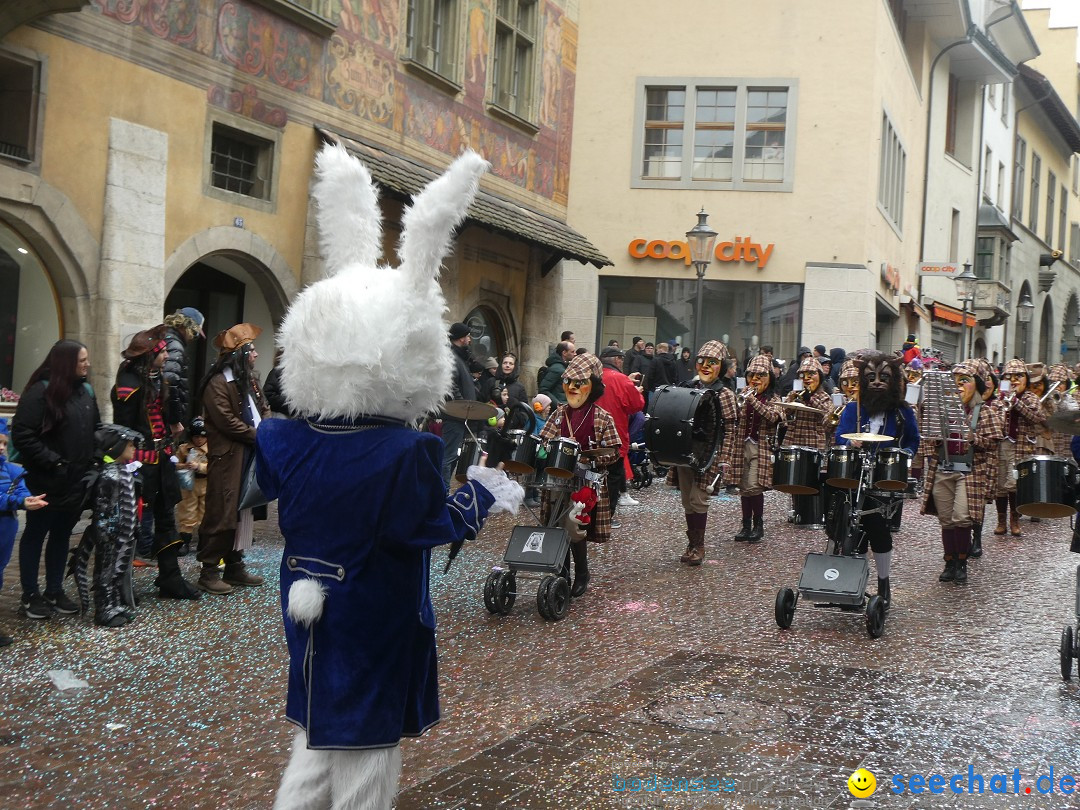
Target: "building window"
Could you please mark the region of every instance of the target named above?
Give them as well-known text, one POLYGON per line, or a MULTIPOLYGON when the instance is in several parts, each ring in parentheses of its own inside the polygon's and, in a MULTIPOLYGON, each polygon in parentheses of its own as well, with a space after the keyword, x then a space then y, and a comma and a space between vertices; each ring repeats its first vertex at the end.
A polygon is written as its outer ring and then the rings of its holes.
POLYGON ((40 67, 38 62, 19 58, 12 54, 0 53, 0 108, 3 112, 0 116, 0 158, 23 164, 34 162, 36 150, 40 67))
POLYGON ((497 0, 495 42, 493 54, 493 101, 496 106, 528 122, 535 118, 534 105, 535 64, 537 51, 536 40, 538 25, 538 0, 497 0))
POLYGON ((984 155, 983 198, 989 200, 992 185, 993 169, 992 153, 991 149, 987 146, 984 155))
POLYGON ((949 247, 949 254, 948 261, 954 263, 958 261, 959 247, 960 223, 960 212, 956 209, 952 209, 950 226, 949 247))
POLYGON ((1064 254, 1065 246, 1065 233, 1067 218, 1067 198, 1065 186, 1063 184, 1060 189, 1059 208, 1058 239, 1058 247, 1064 254))
POLYGON ((206 125, 204 194, 234 204, 239 203, 267 212, 273 212, 280 156, 280 131, 219 110, 213 110, 206 125))
POLYGON ((903 227, 903 208, 905 188, 906 153, 902 144, 887 115, 883 113, 881 135, 881 150, 879 162, 878 208, 892 225, 902 233, 903 227))
POLYGON ((1075 266, 1080 266, 1080 223, 1074 222, 1070 224, 1070 237, 1069 260, 1075 266))
POLYGON ((694 82, 651 80, 639 80, 639 87, 635 151, 641 163, 630 184, 639 187, 791 190, 793 134, 790 124, 795 106, 795 83, 760 87, 747 81, 730 79, 694 82))
POLYGON ((1002 89, 1001 110, 1001 120, 1003 124, 1008 125, 1008 118, 1009 102, 1011 91, 1011 85, 1004 85, 1002 89))
POLYGON ((994 270, 994 245, 995 239, 992 237, 978 237, 977 244, 976 260, 974 270, 975 275, 980 279, 989 280, 993 278, 994 270))
POLYGON ((959 96, 959 79, 950 73, 949 77, 947 103, 945 149, 946 153, 955 156, 956 152, 959 96))
POLYGON ((1015 149, 1014 180, 1012 188, 1013 200, 1012 217, 1018 221, 1022 221, 1023 193, 1025 177, 1026 153, 1026 142, 1018 136, 1015 142, 1015 149))
POLYGON ((997 181, 995 204, 998 209, 1004 211, 1005 181, 1005 165, 1000 161, 998 164, 997 181))
POLYGON ((1041 159, 1033 150, 1032 157, 1029 208, 1029 228, 1033 233, 1037 233, 1040 198, 1040 189, 1041 159))
POLYGON ((1057 184, 1054 172, 1048 170, 1047 210, 1045 228, 1045 238, 1046 244, 1052 247, 1053 245, 1055 210, 1055 197, 1057 184))
POLYGON ((460 48, 459 25, 460 14, 459 0, 407 0, 405 36, 406 56, 415 63, 453 82, 457 81, 460 48))

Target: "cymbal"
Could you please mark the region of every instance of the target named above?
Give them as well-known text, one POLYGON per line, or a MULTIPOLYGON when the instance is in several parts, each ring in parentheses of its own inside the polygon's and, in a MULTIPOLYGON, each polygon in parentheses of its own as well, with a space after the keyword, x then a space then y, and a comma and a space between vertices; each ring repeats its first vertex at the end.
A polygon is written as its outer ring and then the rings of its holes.
POLYGON ((841 435, 841 437, 850 441, 873 442, 885 442, 894 441, 894 437, 885 435, 869 433, 846 433, 841 435))
POLYGON ((818 414, 823 416, 825 412, 819 409, 808 406, 798 402, 783 402, 779 403, 782 408, 818 414))
POLYGON ((1080 410, 1058 410, 1047 419, 1046 426, 1052 431, 1072 435, 1080 435, 1080 410))
POLYGON ((442 409, 443 413, 452 417, 465 420, 486 420, 497 415, 498 411, 496 407, 487 403, 468 400, 449 400, 443 404, 442 409))
POLYGON ((605 454, 610 454, 617 451, 615 448, 603 447, 580 451, 580 457, 586 459, 592 459, 603 456, 605 454))

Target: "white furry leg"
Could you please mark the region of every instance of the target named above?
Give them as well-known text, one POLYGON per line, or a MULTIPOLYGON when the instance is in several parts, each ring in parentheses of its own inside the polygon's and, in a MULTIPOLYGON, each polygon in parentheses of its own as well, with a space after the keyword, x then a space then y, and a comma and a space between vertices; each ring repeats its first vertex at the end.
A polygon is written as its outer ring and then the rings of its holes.
POLYGON ((335 751, 331 754, 333 763, 331 771, 332 784, 333 810, 389 810, 397 790, 401 767, 401 757, 400 746, 359 751, 335 751))
POLYGON ((284 774, 274 804, 274 810, 329 810, 331 803, 330 795, 332 758, 335 752, 310 750, 307 747, 307 739, 304 730, 299 730, 295 735, 291 757, 284 774))

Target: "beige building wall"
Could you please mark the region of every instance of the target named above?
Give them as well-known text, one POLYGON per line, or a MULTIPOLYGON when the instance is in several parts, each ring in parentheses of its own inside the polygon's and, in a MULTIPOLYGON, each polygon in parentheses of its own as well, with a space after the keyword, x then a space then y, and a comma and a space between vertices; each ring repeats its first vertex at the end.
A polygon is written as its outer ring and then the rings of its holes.
MULTIPOLYGON (((883 3, 852 2, 815 3, 774 0, 752 4, 725 4, 723 26, 682 26, 677 47, 664 47, 655 25, 655 6, 642 0, 583 3, 576 105, 592 114, 576 119, 569 212, 571 224, 587 233, 616 264, 599 272, 568 270, 574 281, 564 292, 564 311, 574 313, 579 337, 586 323, 596 329, 597 301, 594 277, 619 276, 695 279, 694 269, 682 261, 632 258, 627 250, 632 239, 681 241, 703 206, 720 241, 743 237, 774 248, 764 269, 747 262, 711 263, 706 280, 804 283, 808 265, 865 267, 857 299, 847 301, 856 324, 837 318, 833 307, 808 308, 803 317, 802 342, 853 347, 865 345, 873 328, 882 263, 901 271, 901 289, 888 293, 889 305, 898 309, 900 290, 913 284, 918 245, 924 92, 904 57, 904 47, 883 3), (792 192, 630 188, 639 156, 634 153, 636 82, 639 77, 771 77, 797 80, 797 113, 790 121, 789 147, 796 153, 792 192), (907 149, 905 228, 899 235, 877 210, 881 116, 887 110, 907 149), (626 48, 623 43, 654 43, 656 47, 626 48), (843 35, 835 23, 843 19, 843 35)), ((687 12, 707 18, 713 6, 703 1, 687 12)))

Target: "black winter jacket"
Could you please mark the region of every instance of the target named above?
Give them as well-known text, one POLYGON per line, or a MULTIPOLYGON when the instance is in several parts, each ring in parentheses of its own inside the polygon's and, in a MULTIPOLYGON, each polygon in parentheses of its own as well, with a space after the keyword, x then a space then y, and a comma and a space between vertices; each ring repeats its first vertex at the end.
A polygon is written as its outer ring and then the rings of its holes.
POLYGON ((293 414, 286 401, 281 386, 281 366, 275 366, 269 373, 263 386, 263 393, 272 411, 286 415, 291 417, 293 414))
POLYGON ((65 510, 80 509, 84 494, 82 480, 93 464, 95 452, 95 431, 100 425, 100 416, 95 396, 88 384, 78 384, 65 406, 63 422, 44 436, 42 430, 46 411, 45 400, 47 382, 42 380, 28 389, 21 397, 12 422, 12 440, 19 452, 19 462, 27 471, 27 487, 36 495, 45 494, 50 508, 65 510))
POLYGON ((169 387, 170 394, 165 413, 166 424, 170 426, 179 423, 188 426, 192 415, 189 385, 189 369, 187 357, 185 335, 180 329, 169 327, 165 336, 167 359, 162 368, 162 373, 169 387))

